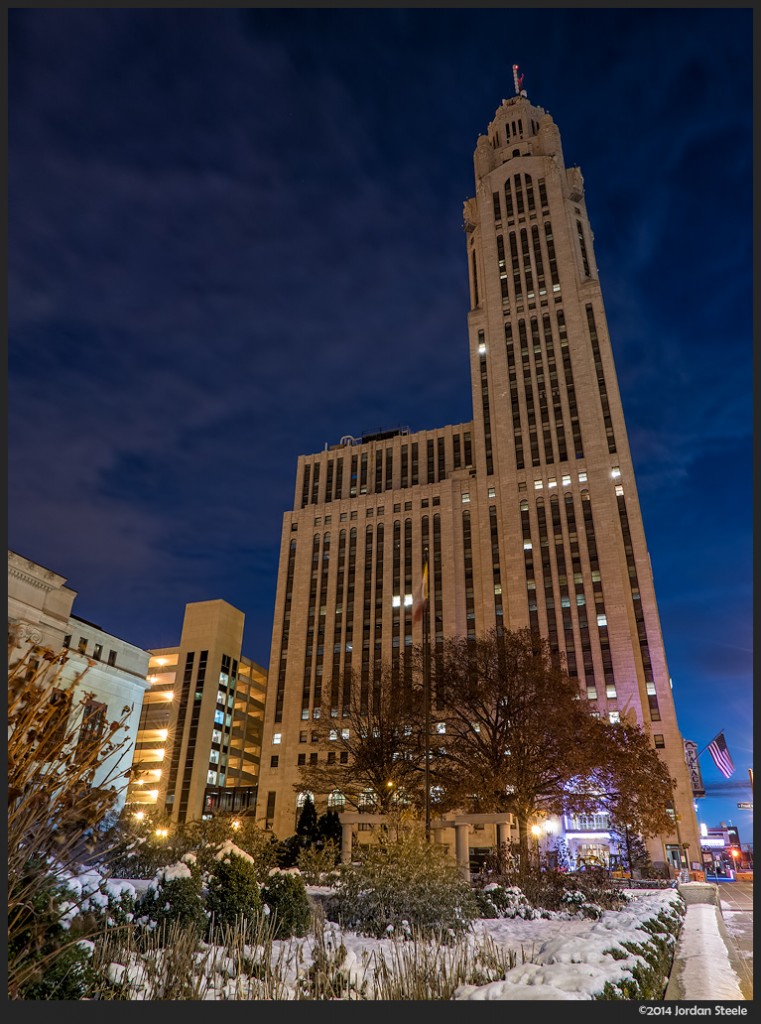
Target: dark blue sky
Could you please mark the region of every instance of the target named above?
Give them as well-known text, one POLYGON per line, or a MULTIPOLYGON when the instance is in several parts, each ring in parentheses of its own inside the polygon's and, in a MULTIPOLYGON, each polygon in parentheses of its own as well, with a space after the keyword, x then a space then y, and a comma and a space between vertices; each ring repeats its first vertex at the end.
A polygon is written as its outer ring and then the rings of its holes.
MULTIPOLYGON (((561 130, 566 163, 581 165, 682 733, 703 748, 722 726, 742 783, 751 764, 752 596, 752 14, 750 9, 450 9, 446 10, 231 9, 11 10, 9 14, 9 260, 10 474, 9 547, 63 574, 78 593, 74 611, 142 648, 177 643, 185 602, 222 597, 246 613, 245 654, 268 663, 282 513, 292 506, 296 458, 350 435, 404 425, 416 431, 471 419, 466 323, 468 299, 461 203, 473 193, 472 151, 503 98, 513 94, 511 64, 520 64, 529 98, 552 114, 561 130)), ((700 802, 701 819, 733 821, 749 841, 751 816, 735 807, 752 796, 739 790, 700 802)), ((723 781, 706 753, 700 760, 707 783, 723 781)))

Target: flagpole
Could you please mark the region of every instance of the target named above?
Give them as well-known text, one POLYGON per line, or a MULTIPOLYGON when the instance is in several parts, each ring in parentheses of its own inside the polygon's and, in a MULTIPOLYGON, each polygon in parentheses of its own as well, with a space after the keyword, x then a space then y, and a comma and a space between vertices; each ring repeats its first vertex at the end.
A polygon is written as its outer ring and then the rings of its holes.
MULTIPOLYGON (((430 786, 430 767, 429 763, 430 751, 430 664, 429 637, 429 614, 430 602, 425 594, 426 599, 422 610, 423 614, 423 686, 424 708, 424 794, 425 816, 425 841, 430 843, 431 825, 430 786)), ((428 551, 427 546, 424 550, 424 572, 428 565, 428 551)))

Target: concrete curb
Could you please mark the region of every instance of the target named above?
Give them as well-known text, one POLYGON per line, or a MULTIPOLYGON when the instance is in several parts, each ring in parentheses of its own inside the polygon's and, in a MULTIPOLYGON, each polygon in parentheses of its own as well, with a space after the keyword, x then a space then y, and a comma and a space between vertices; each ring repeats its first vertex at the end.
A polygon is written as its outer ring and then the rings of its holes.
POLYGON ((752 987, 747 978, 747 970, 727 929, 721 912, 718 885, 711 883, 687 883, 677 886, 687 905, 685 920, 677 942, 672 970, 664 997, 666 1001, 718 999, 753 999, 752 987), (716 941, 723 943, 734 977, 727 977, 727 971, 717 976, 716 941), (715 994, 707 994, 706 987, 715 978, 716 988, 715 994), (688 921, 697 927, 690 929, 689 941, 686 934, 688 921))

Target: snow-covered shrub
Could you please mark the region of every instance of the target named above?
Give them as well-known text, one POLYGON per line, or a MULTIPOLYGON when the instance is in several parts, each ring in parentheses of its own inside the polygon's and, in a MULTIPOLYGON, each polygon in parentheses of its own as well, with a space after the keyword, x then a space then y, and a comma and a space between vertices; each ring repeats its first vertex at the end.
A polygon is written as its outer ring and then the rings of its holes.
POLYGON ((602 916, 603 910, 598 904, 589 901, 584 893, 578 890, 570 890, 564 894, 561 901, 564 909, 572 913, 585 918, 598 919, 602 916))
POLYGON ((274 937, 278 939, 304 936, 309 928, 312 913, 303 878, 298 874, 275 870, 269 876, 262 890, 262 899, 269 908, 273 918, 274 937))
POLYGON ((174 923, 200 937, 206 929, 207 921, 202 894, 202 879, 200 870, 191 855, 187 855, 183 860, 159 869, 137 908, 137 922, 145 928, 165 931, 174 923))
POLYGON ((519 918, 527 920, 531 920, 541 915, 532 906, 521 889, 514 886, 504 887, 494 882, 474 891, 474 895, 478 905, 478 916, 482 918, 519 918))
POLYGON ((251 858, 234 849, 225 848, 220 853, 208 878, 206 900, 207 911, 211 914, 215 925, 236 925, 236 920, 257 918, 262 912, 263 908, 256 868, 251 858))
POLYGON ((624 961, 627 953, 632 961, 629 975, 615 984, 607 982, 597 999, 614 1000, 628 999, 647 1000, 663 1000, 671 971, 677 939, 686 907, 683 899, 678 899, 667 908, 659 911, 653 918, 642 923, 641 928, 650 934, 650 938, 641 943, 622 941, 619 946, 604 951, 615 959, 624 961))
POLYGON ((378 841, 362 849, 358 865, 342 865, 335 895, 327 901, 326 912, 329 918, 361 933, 379 937, 390 934, 410 934, 413 929, 422 934, 456 933, 467 929, 479 911, 471 887, 463 880, 457 867, 448 860, 446 849, 434 843, 427 843, 423 836, 413 831, 403 831, 393 837, 388 833, 380 833, 378 841))
POLYGON ((16 912, 13 929, 9 929, 8 957, 9 965, 23 959, 23 970, 16 978, 9 976, 9 994, 11 998, 30 1000, 79 1000, 85 995, 92 981, 89 949, 78 941, 78 931, 72 933, 71 922, 77 911, 77 893, 58 881, 51 872, 46 872, 30 889, 30 899, 26 906, 16 912))

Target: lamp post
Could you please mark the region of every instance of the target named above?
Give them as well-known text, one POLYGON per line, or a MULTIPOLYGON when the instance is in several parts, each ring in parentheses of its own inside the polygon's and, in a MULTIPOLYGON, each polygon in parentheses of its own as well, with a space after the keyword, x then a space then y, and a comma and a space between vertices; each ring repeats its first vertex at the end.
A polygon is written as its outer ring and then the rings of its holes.
POLYGON ((541 825, 535 824, 531 826, 531 833, 535 839, 537 870, 540 868, 539 843, 539 839, 542 833, 541 825))

